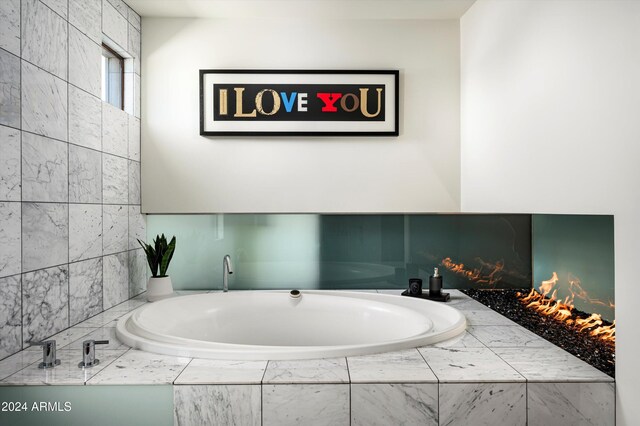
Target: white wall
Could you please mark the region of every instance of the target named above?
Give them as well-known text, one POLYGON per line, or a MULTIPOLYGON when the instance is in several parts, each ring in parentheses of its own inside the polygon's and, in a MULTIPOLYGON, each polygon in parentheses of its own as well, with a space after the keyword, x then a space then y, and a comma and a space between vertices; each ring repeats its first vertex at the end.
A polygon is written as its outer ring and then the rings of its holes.
POLYGON ((615 215, 617 349, 617 424, 637 424, 640 414, 640 370, 637 366, 640 343, 637 322, 637 306, 640 301, 637 267, 640 248, 640 1, 516 1, 480 0, 461 18, 461 195, 463 211, 486 212, 504 211, 519 212, 603 213, 615 215))
POLYGON ((142 83, 144 120, 142 130, 142 195, 143 211, 157 213, 206 212, 457 212, 460 206, 459 185, 459 21, 391 20, 212 20, 143 18, 144 36, 142 43, 142 64, 146 76, 142 83), (399 69, 401 74, 400 113, 400 136, 396 138, 220 138, 199 136, 199 99, 198 72, 200 68, 295 69, 399 69))

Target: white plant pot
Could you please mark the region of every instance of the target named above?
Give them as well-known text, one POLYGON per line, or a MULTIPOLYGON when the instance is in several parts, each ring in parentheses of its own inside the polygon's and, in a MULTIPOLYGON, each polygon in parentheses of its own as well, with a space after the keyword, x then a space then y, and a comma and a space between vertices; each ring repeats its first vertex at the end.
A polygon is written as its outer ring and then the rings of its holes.
POLYGON ((147 288, 146 297, 149 302, 153 302, 173 295, 173 289, 171 279, 168 275, 165 277, 150 277, 147 284, 147 288))

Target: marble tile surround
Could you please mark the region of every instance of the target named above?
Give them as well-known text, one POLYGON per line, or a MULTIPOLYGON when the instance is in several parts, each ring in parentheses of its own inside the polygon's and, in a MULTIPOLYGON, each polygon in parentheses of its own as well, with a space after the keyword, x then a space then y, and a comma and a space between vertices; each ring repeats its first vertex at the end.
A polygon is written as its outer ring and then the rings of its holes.
POLYGON ((20 201, 21 195, 21 133, 19 130, 0 125, 0 201, 20 201))
POLYGON ((102 43, 101 22, 101 12, 102 4, 101 0, 69 0, 69 22, 96 43, 102 43))
POLYGON ((128 20, 107 0, 102 0, 102 29, 103 33, 117 45, 121 50, 126 50, 128 42, 128 20))
MULTIPOLYGON (((21 0, 5 0, 0 3, 0 48, 5 50, 15 55, 20 55, 20 4, 21 0)), ((138 20, 138 30, 139 28, 139 18, 138 20)))
POLYGON ((20 127, 20 116, 21 100, 20 95, 21 91, 20 72, 20 59, 12 54, 0 49, 0 124, 13 127, 20 127))
POLYGON ((128 196, 128 159, 107 154, 103 154, 103 203, 108 204, 127 204, 129 199, 128 196))
POLYGON ((129 208, 125 205, 103 205, 103 254, 106 255, 114 253, 126 251, 128 247, 128 222, 129 208))
POLYGON ((69 201, 69 169, 68 164, 69 156, 67 143, 26 132, 22 133, 22 201, 47 202, 53 202, 64 203, 69 201))
POLYGON ((21 272, 21 203, 17 202, 0 202, 0 277, 10 276, 21 272))
POLYGON ((39 0, 22 0, 21 39, 21 53, 23 59, 60 78, 66 80, 68 70, 67 57, 68 51, 67 47, 68 27, 66 20, 66 13, 62 16, 39 0))
POLYGON ((351 426, 395 425, 401 424, 438 426, 438 385, 434 383, 371 383, 369 384, 352 384, 351 389, 351 426))
POLYGON ((0 359, 5 357, 20 350, 22 345, 22 341, 21 294, 21 278, 19 274, 4 278, 0 278, 0 327, 3 331, 0 341, 0 359))
MULTIPOLYGON (((8 282, 2 297, 9 301, 18 287, 19 303, 0 312, 0 360, 23 348, 25 335, 34 334, 43 338, 90 315, 93 322, 111 323, 123 310, 121 301, 144 290, 146 282, 146 266, 137 246, 129 253, 129 214, 132 218, 131 229, 135 237, 145 235, 144 217, 139 213, 139 174, 132 164, 133 176, 129 179, 129 159, 140 161, 140 119, 118 110, 122 123, 115 167, 106 168, 113 173, 107 183, 107 199, 124 207, 108 240, 122 250, 116 275, 123 279, 105 292, 119 311, 101 315, 103 308, 102 296, 103 250, 103 176, 102 103, 100 94, 103 0, 1 0, 0 5, 0 280, 8 282), (58 309, 57 304, 41 303, 43 313, 34 315, 24 301, 37 299, 38 294, 32 292, 33 276, 49 274, 58 267, 67 270, 65 309, 58 309), (16 306, 22 306, 17 325, 12 325, 16 306), (133 194, 132 200, 138 206, 129 204, 129 193, 133 194)), ((119 0, 116 20, 122 51, 139 52, 140 17, 123 1, 119 0)))
MULTIPOLYGON (((63 366, 53 374, 48 375, 35 368, 41 354, 40 348, 35 347, 0 361, 0 380, 5 378, 2 384, 143 384, 174 383, 174 396, 180 392, 183 403, 177 404, 174 416, 184 424, 193 424, 194 416, 221 419, 229 424, 248 424, 261 418, 265 424, 362 424, 373 425, 404 424, 481 425, 510 424, 554 424, 552 419, 561 418, 562 424, 613 425, 615 388, 613 382, 587 382, 573 381, 573 371, 568 371, 564 377, 565 383, 556 381, 534 383, 521 381, 452 382, 440 381, 420 383, 358 383, 358 371, 378 370, 382 380, 391 380, 400 360, 419 364, 408 368, 432 367, 427 361, 409 356, 405 351, 364 357, 366 362, 360 365, 348 361, 358 357, 348 357, 345 364, 352 378, 345 383, 322 383, 327 373, 317 374, 319 365, 332 366, 328 370, 341 369, 343 358, 292 364, 293 372, 284 372, 286 362, 274 366, 278 377, 298 377, 308 383, 266 383, 266 361, 223 361, 182 358, 151 354, 129 349, 115 338, 113 326, 102 327, 106 323, 145 302, 136 297, 113 308, 54 336, 58 341, 63 366), (83 339, 111 339, 113 344, 97 349, 112 352, 121 351, 115 362, 108 358, 109 365, 102 365, 100 373, 95 371, 84 377, 71 368, 65 372, 69 357, 77 364, 77 351, 83 339), (253 401, 262 399, 262 410, 253 401), (388 359, 386 372, 382 365, 388 359), (234 401, 231 406, 224 401, 234 401)), ((463 338, 441 343, 443 348, 464 349, 461 342, 474 346, 479 342, 470 333, 463 338)), ((559 360, 540 362, 529 355, 529 368, 545 369, 553 362, 572 362, 559 360)), ((520 348, 498 348, 494 350, 520 349, 527 351, 549 349, 524 346, 520 348)), ((406 377, 406 372, 400 371, 395 377, 406 377)), ((494 367, 490 363, 485 366, 490 370, 494 367)))
POLYGON ((263 384, 262 400, 263 404, 263 426, 292 426, 304 424, 325 425, 329 426, 338 425, 348 425, 350 416, 349 411, 349 384, 289 384, 277 385, 263 384))
POLYGON ((71 262, 97 257, 102 255, 102 206, 98 204, 69 204, 69 257, 71 262))
POLYGON ((68 262, 68 246, 69 242, 68 229, 68 204, 58 203, 22 203, 22 268, 23 272, 64 264, 68 262))
POLYGON ((74 325, 84 320, 101 312, 103 304, 103 258, 99 257, 97 258, 69 264, 69 299, 70 325, 74 325))
POLYGON ((108 309, 124 301, 129 298, 128 273, 128 252, 123 252, 103 257, 103 309, 108 309))
POLYGON ((82 89, 97 97, 101 96, 101 84, 102 74, 101 63, 102 49, 100 45, 71 25, 69 28, 69 83, 82 89))
POLYGON ((440 425, 445 426, 461 426, 466 425, 483 426, 506 425, 514 426, 521 425, 526 426, 526 383, 446 383, 440 385, 439 403, 440 425))
POLYGON ((78 145, 97 150, 101 150, 102 144, 101 135, 102 121, 101 117, 102 101, 98 98, 72 85, 69 85, 69 142, 78 145))
POLYGON ((261 415, 261 387, 257 385, 220 385, 194 386, 182 385, 174 387, 174 425, 188 426, 197 424, 208 425, 235 425, 260 426, 262 422, 261 415), (226 409, 217 409, 222 405, 226 409))
POLYGON ((102 175, 101 152, 73 145, 69 145, 69 202, 74 203, 90 203, 99 204, 102 200, 102 175))
POLYGON ((22 130, 64 141, 67 141, 67 113, 68 109, 67 98, 67 83, 63 80, 48 73, 23 60, 22 65, 21 116, 22 130))
POLYGON ((22 299, 23 311, 23 347, 28 347, 28 342, 40 341, 69 327, 68 306, 68 287, 69 269, 68 265, 64 265, 47 269, 43 269, 23 275, 23 295, 22 299))

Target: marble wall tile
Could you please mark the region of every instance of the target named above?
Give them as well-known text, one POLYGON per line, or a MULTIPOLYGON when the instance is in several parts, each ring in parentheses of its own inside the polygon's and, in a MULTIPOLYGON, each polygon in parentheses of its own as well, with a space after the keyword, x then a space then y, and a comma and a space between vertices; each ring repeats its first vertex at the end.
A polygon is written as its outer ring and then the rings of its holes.
POLYGON ((101 96, 101 81, 102 77, 101 60, 102 50, 101 46, 83 34, 73 26, 69 26, 69 83, 87 91, 95 96, 101 96))
POLYGON ((129 7, 128 10, 128 19, 129 23, 133 25, 133 27, 139 31, 141 30, 141 20, 140 15, 137 14, 134 10, 129 7))
POLYGON ((101 44, 102 42, 101 19, 101 12, 102 4, 101 0, 69 0, 69 22, 96 43, 101 44))
POLYGON ((467 330, 489 348, 502 347, 544 347, 553 346, 550 342, 540 337, 521 326, 472 326, 467 330))
POLYGON ((136 384, 172 384, 175 379, 191 360, 190 358, 178 357, 157 354, 135 350, 131 349, 102 371, 87 382, 88 385, 107 384, 117 385, 136 384))
POLYGON ((389 352, 380 354, 361 356, 348 357, 347 360, 351 383, 380 383, 384 382, 403 383, 430 382, 437 383, 437 378, 416 349, 412 349, 403 351, 389 352))
POLYGON ((440 426, 461 426, 466 425, 483 426, 506 425, 514 426, 527 424, 526 403, 526 383, 458 383, 452 384, 442 383, 439 389, 439 402, 440 426))
POLYGON ((140 150, 141 138, 140 119, 137 118, 131 115, 128 115, 128 158, 136 161, 140 161, 140 150))
POLYGON ((21 133, 19 130, 4 126, 0 126, 0 201, 21 201, 21 133))
POLYGON ((547 426, 556 424, 566 426, 615 426, 615 385, 611 383, 529 383, 527 387, 528 393, 528 421, 530 426, 547 426))
POLYGON ((524 382, 524 378, 508 364, 488 348, 455 348, 423 347, 418 349, 432 370, 441 382, 524 382))
POLYGON ((121 14, 125 17, 129 16, 128 15, 128 9, 129 9, 125 2, 122 0, 108 0, 111 5, 121 14))
MULTIPOLYGON (((20 55, 20 0, 4 0, 0 2, 0 47, 15 55, 20 55)), ((135 25, 134 16, 129 19, 135 25)), ((139 30, 139 16, 138 18, 137 24, 139 30)), ((138 14, 132 11, 133 16, 138 14)))
POLYGON ((306 424, 334 426, 341 425, 349 425, 350 420, 349 405, 349 384, 302 384, 270 385, 262 386, 263 410, 263 426, 294 426, 306 424))
POLYGON ((69 297, 70 325, 74 325, 92 316, 96 315, 102 311, 102 276, 103 272, 102 257, 69 264, 69 297))
POLYGON ((23 272, 64 264, 68 262, 68 245, 69 241, 68 228, 68 205, 55 203, 22 203, 22 268, 23 272))
POLYGON ((127 158, 128 153, 128 114, 125 112, 107 103, 103 103, 102 112, 102 140, 104 152, 127 158))
POLYGON ((112 6, 107 0, 103 0, 102 13, 102 32, 118 46, 110 46, 112 47, 116 47, 122 50, 127 49, 128 25, 127 19, 112 6))
POLYGON ((118 205, 103 205, 103 255, 120 252, 127 250, 128 246, 128 206, 118 205))
POLYGON ((590 365, 556 346, 542 347, 496 348, 491 349, 531 382, 571 381, 576 382, 585 381, 589 382, 602 381, 612 381, 613 379, 590 365))
POLYGON ((69 142, 96 150, 102 150, 101 129, 101 115, 102 101, 98 98, 72 85, 69 85, 69 142))
POLYGON ((130 62, 133 66, 131 71, 137 74, 141 74, 140 63, 140 50, 141 46, 140 42, 141 36, 139 30, 135 29, 133 25, 129 24, 128 29, 128 52, 134 59, 130 62))
POLYGON ((22 130, 27 131, 65 141, 67 140, 67 83, 60 79, 22 60, 22 91, 21 104, 22 130))
POLYGON ((134 100, 135 96, 134 83, 134 77, 135 75, 132 70, 132 60, 125 60, 125 66, 124 83, 125 87, 124 100, 124 109, 128 114, 133 115, 135 114, 135 109, 134 100))
POLYGON ((21 273, 21 203, 17 202, 0 202, 0 277, 9 276, 21 273))
POLYGON ((133 77, 134 83, 133 91, 134 95, 134 116, 140 119, 141 115, 141 76, 135 73, 133 77))
POLYGON ((102 157, 101 152, 73 145, 69 145, 69 202, 76 203, 101 203, 102 199, 102 157))
POLYGON ((103 203, 108 204, 128 204, 128 159, 122 158, 107 154, 103 154, 103 203))
POLYGON ((0 49, 0 124, 20 128, 21 99, 20 95, 21 91, 20 62, 20 58, 0 49))
POLYGON ((68 202, 68 178, 69 174, 68 161, 68 143, 62 142, 23 131, 22 138, 22 200, 38 202, 68 202))
POLYGON ((349 377, 345 358, 327 358, 325 359, 273 361, 269 361, 262 383, 282 384, 287 383, 349 383, 349 377))
POLYGON ((140 177, 141 167, 140 163, 135 161, 129 160, 128 166, 128 180, 129 204, 137 205, 141 204, 141 195, 140 197, 141 184, 140 177))
POLYGON ((128 251, 129 285, 129 297, 134 297, 142 293, 146 290, 147 280, 147 261, 145 253, 142 249, 128 251))
POLYGON ((68 266, 64 265, 28 273, 22 275, 23 286, 22 293, 23 315, 23 347, 29 346, 30 341, 40 341, 69 327, 68 304, 68 266))
POLYGON ((69 261, 72 262, 102 256, 102 206, 97 204, 69 204, 69 261))
POLYGON ((103 309, 107 309, 128 299, 128 257, 126 252, 115 254, 103 257, 103 309))
POLYGON ((65 19, 68 19, 68 0, 39 0, 59 15, 65 19))
POLYGON ((351 425, 356 426, 360 425, 364 426, 411 425, 438 425, 438 383, 426 384, 390 384, 351 384, 351 425))
POLYGON ((55 75, 63 80, 67 80, 67 36, 68 24, 62 17, 38 0, 22 0, 21 43, 23 59, 55 75))
POLYGON ((193 359, 176 380, 173 384, 180 385, 217 384, 260 384, 266 368, 267 361, 247 361, 225 360, 193 359))
POLYGON ((21 278, 19 274, 13 276, 0 279, 0 359, 4 358, 22 349, 22 322, 21 313, 22 309, 21 300, 21 278))
POLYGON ((194 386, 182 385, 173 387, 174 395, 174 425, 190 426, 200 424, 204 425, 247 426, 261 426, 261 389, 259 385, 212 385, 206 386, 200 385, 194 386))
POLYGON ((128 247, 130 250, 140 248, 138 241, 138 239, 144 242, 146 239, 146 215, 140 213, 140 206, 129 206, 129 236, 128 238, 129 242, 128 247))

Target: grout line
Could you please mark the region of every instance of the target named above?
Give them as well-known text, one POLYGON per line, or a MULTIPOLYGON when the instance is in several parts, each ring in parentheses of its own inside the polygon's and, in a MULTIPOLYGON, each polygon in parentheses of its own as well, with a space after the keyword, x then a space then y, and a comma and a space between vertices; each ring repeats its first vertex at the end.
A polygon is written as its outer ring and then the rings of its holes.
POLYGON ((20 33, 19 64, 20 99, 19 129, 20 151, 19 167, 20 195, 20 316, 20 350, 24 350, 24 331, 25 327, 24 320, 24 289, 22 273, 23 271, 23 250, 22 225, 23 219, 22 214, 23 204, 22 206, 23 195, 22 172, 22 127, 22 110, 23 106, 22 97, 23 86, 22 75, 22 47, 23 41, 22 30, 23 26, 22 21, 22 1, 20 1, 19 11, 20 33))
MULTIPOLYGON (((70 161, 70 150, 68 142, 66 147, 67 151, 67 264, 69 264, 67 271, 67 312, 68 316, 67 321, 67 326, 71 327, 71 303, 70 280, 71 276, 70 257, 70 210, 69 206, 70 196, 70 174, 71 170, 70 161)), ((67 126, 66 139, 69 140, 69 113, 70 109, 69 105, 69 84, 68 82, 70 74, 70 51, 69 47, 70 29, 70 25, 68 21, 66 21, 67 25, 67 82, 66 86, 67 92, 67 126)), ((67 15, 69 15, 68 0, 67 1, 67 15)))

